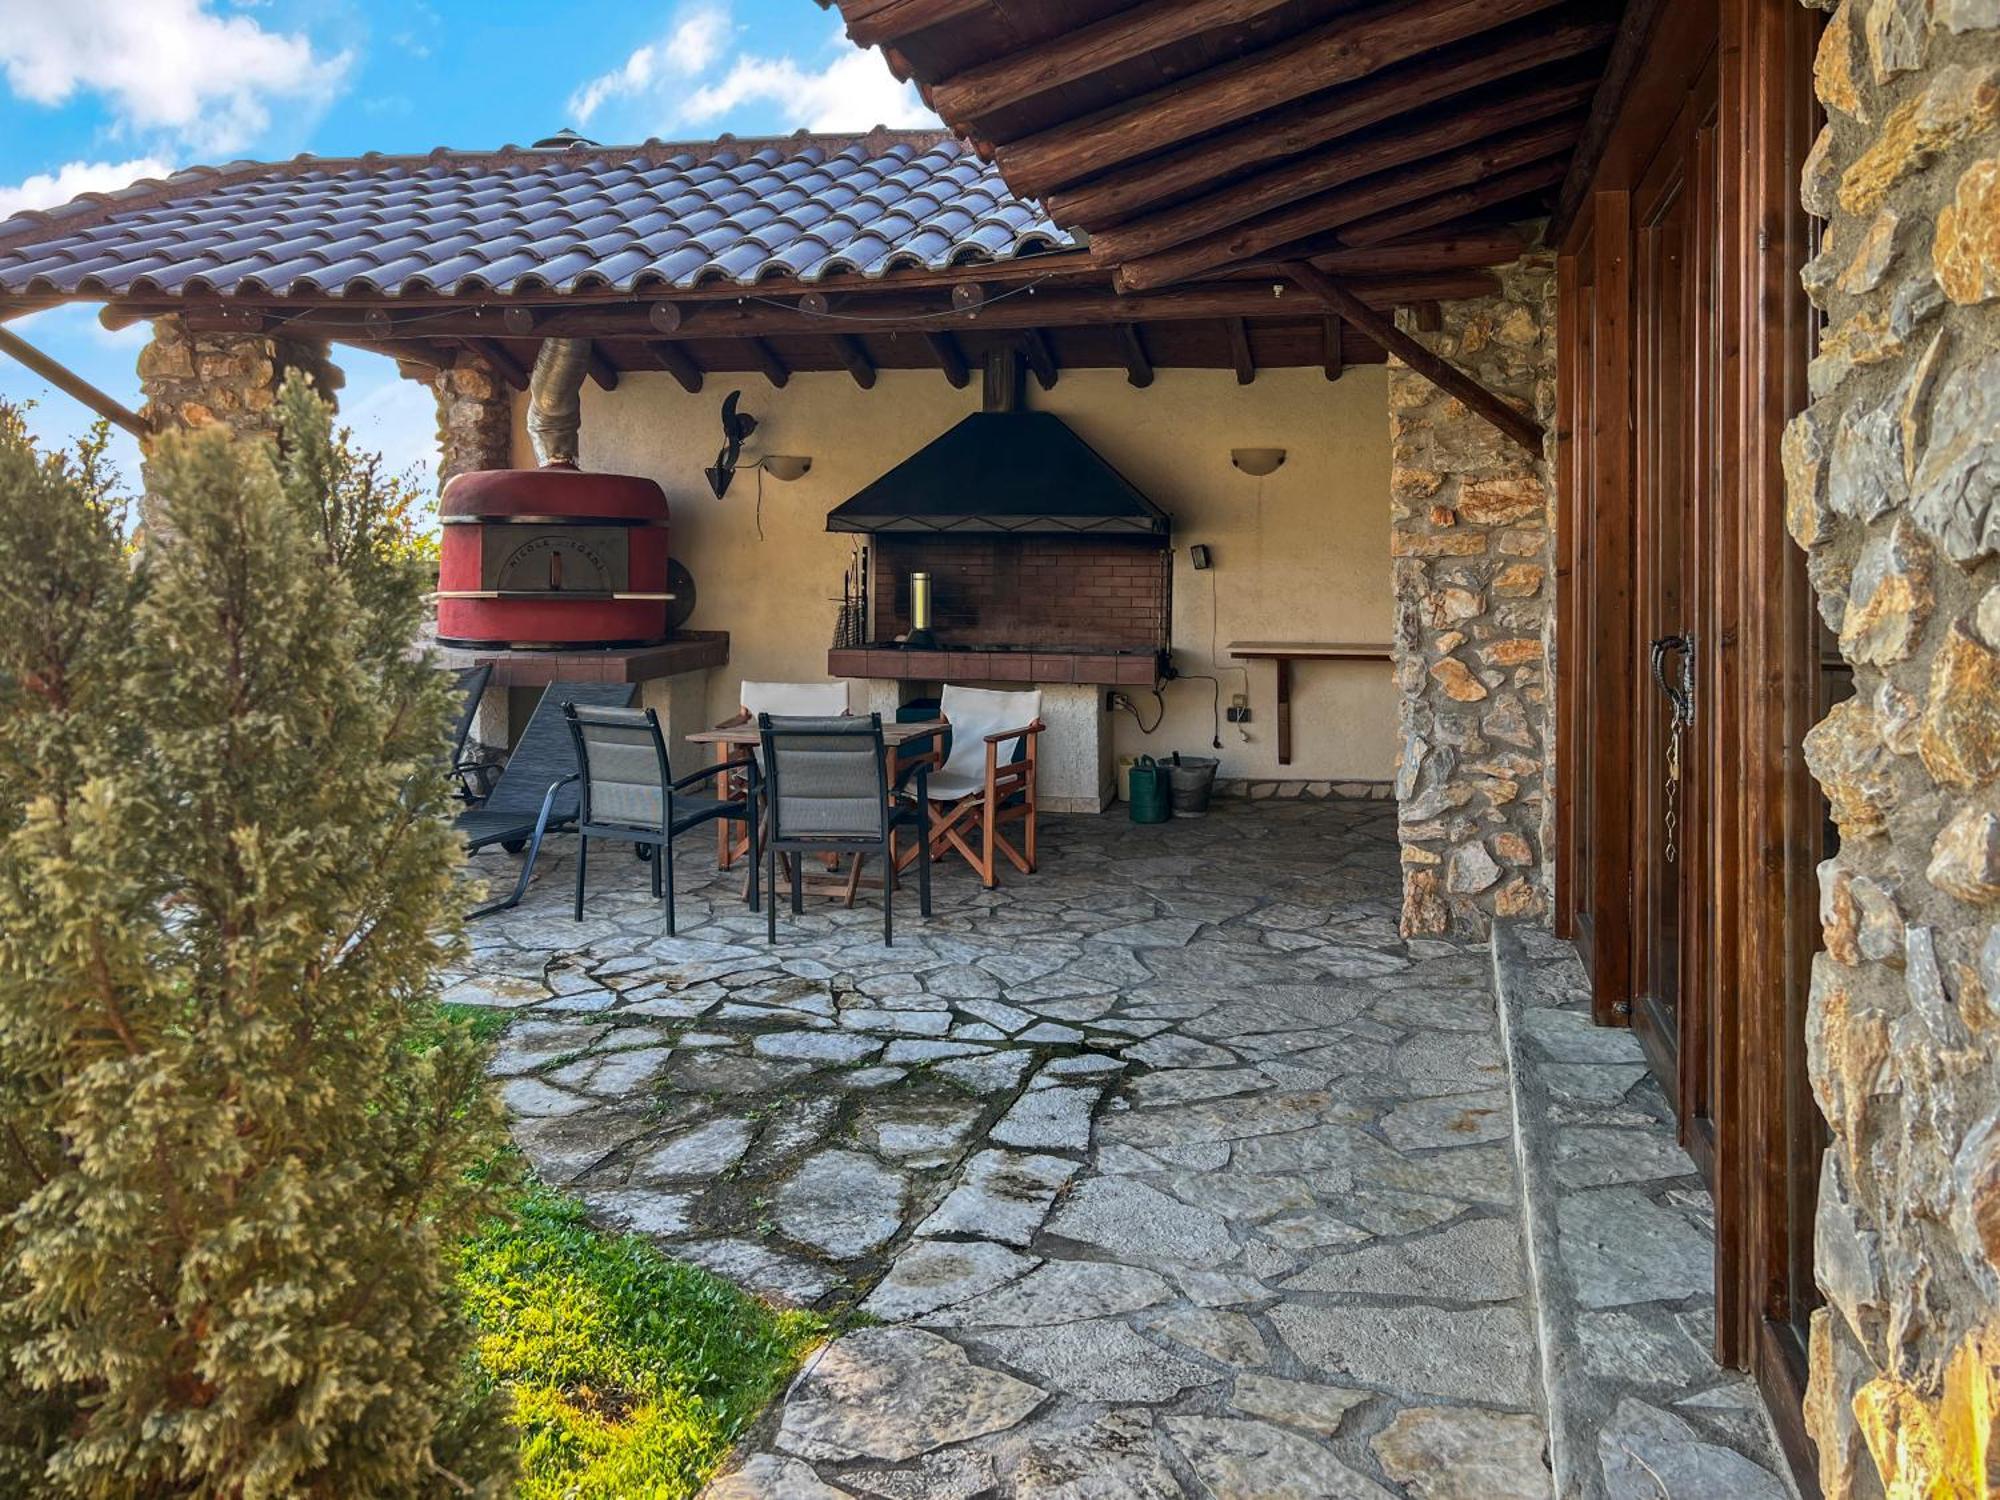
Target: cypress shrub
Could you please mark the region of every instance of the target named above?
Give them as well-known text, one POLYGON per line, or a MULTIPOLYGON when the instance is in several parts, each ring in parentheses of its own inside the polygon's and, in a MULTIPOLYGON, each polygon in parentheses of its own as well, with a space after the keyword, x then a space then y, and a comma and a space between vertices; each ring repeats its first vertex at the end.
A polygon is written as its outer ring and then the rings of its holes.
POLYGON ((39 456, 16 420, 0 413, 0 1493, 79 1497, 447 1496, 505 1494, 511 1462, 494 1395, 479 1385, 450 1273, 458 1239, 492 1208, 477 1171, 503 1139, 473 1037, 436 1019, 432 974, 458 943, 442 750, 450 693, 412 646, 423 573, 398 538, 406 497, 333 433, 327 409, 297 376, 283 393, 279 451, 214 430, 159 438, 150 474, 160 525, 132 548, 94 442, 72 458, 39 456))

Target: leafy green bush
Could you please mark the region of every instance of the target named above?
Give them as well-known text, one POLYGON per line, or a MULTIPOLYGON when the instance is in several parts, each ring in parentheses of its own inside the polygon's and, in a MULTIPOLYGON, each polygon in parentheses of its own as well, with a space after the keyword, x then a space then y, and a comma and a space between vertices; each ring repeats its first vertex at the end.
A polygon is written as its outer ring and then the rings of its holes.
POLYGON ((432 973, 455 944, 454 848, 437 760, 450 708, 440 676, 407 651, 421 604, 422 565, 394 547, 397 499, 330 433, 327 409, 296 381, 283 395, 282 452, 215 431, 159 439, 150 467, 158 518, 133 560, 94 450, 70 459, 37 455, 17 422, 0 414, 0 1493, 71 1497, 503 1495, 512 1466, 496 1393, 473 1376, 471 1333, 453 1288, 453 1249, 492 1209, 472 1168, 503 1139, 469 1029, 434 1025, 432 973))
POLYGON ((577 1205, 537 1190, 468 1245, 459 1278, 464 1297, 480 1328, 479 1362, 489 1378, 510 1392, 520 1437, 523 1500, 684 1500, 697 1492, 759 1410, 773 1397, 827 1325, 810 1313, 775 1310, 708 1272, 668 1259, 638 1237, 605 1235, 591 1229, 577 1205))

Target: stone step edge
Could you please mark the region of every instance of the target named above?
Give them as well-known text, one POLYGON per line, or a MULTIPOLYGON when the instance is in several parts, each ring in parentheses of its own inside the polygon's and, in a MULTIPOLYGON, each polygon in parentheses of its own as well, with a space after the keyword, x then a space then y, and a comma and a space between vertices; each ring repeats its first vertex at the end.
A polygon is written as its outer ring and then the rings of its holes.
POLYGON ((1515 982, 1526 960, 1512 923, 1495 922, 1490 939, 1493 991, 1512 1119, 1511 1140, 1522 1197, 1521 1220, 1528 1264, 1529 1299, 1534 1325, 1554 1492, 1560 1500, 1576 1500, 1595 1493, 1594 1436, 1575 1431, 1579 1403, 1568 1394, 1566 1372, 1580 1356, 1574 1307, 1569 1305, 1567 1281, 1559 1272, 1554 1190, 1547 1177, 1554 1144, 1541 1109, 1528 1107, 1524 1054, 1517 1021, 1523 1002, 1515 982))

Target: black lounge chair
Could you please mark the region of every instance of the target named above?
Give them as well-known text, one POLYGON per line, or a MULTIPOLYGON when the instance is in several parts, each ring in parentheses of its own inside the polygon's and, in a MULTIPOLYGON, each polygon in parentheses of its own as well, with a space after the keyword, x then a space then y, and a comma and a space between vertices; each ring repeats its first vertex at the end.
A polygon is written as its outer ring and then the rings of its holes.
POLYGON ((451 747, 451 775, 457 783, 457 797, 476 807, 489 795, 493 779, 501 768, 496 764, 476 757, 468 758, 466 749, 479 707, 493 672, 492 663, 486 663, 454 673, 455 686, 462 696, 460 712, 454 726, 451 747))
POLYGON ((504 900, 483 906, 469 914, 476 917, 515 907, 525 894, 544 837, 574 825, 579 811, 577 760, 562 706, 565 702, 596 707, 629 707, 637 689, 633 684, 553 683, 545 691, 489 794, 481 805, 459 814, 453 823, 471 854, 496 843, 511 854, 526 849, 526 858, 514 891, 504 900))
POLYGON ((563 710, 573 736, 576 759, 583 772, 574 908, 577 921, 583 918, 588 852, 591 839, 630 841, 652 864, 652 894, 663 899, 667 935, 675 934, 673 842, 680 834, 718 820, 739 820, 747 824, 751 870, 748 898, 752 911, 758 907, 757 770, 754 759, 746 754, 677 778, 671 772, 668 753, 655 711, 564 703, 563 710), (719 778, 721 784, 700 794, 689 789, 719 778), (735 796, 728 789, 739 771, 735 796))

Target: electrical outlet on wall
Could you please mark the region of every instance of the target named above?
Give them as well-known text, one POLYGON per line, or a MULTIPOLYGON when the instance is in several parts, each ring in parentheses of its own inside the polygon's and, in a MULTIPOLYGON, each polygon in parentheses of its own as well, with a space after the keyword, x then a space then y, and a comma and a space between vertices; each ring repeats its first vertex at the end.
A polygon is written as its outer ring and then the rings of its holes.
POLYGON ((1243 694, 1232 695, 1230 704, 1226 711, 1227 721, 1234 724, 1243 724, 1251 721, 1251 713, 1247 696, 1243 694))

